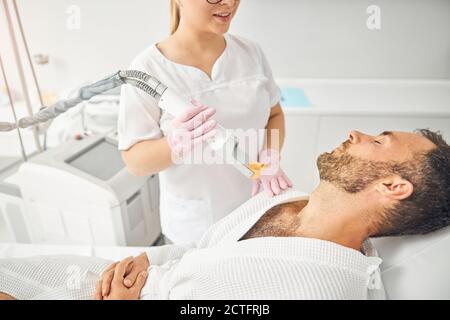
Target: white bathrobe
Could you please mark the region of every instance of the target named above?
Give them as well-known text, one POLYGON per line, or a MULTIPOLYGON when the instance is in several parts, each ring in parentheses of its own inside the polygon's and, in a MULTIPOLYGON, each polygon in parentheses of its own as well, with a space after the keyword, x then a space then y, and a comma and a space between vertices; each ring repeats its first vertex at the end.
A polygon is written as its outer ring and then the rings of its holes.
MULTIPOLYGON (((364 242, 363 253, 331 242, 316 239, 293 237, 267 237, 238 241, 261 217, 266 211, 277 204, 305 199, 309 199, 307 195, 294 190, 290 190, 275 198, 268 198, 264 193, 260 193, 210 228, 196 245, 152 247, 146 250, 150 261, 149 274, 147 282, 141 293, 141 299, 355 299, 385 299, 379 268, 381 260, 369 241, 364 242)), ((4 292, 20 299, 67 299, 72 298, 83 299, 92 298, 96 281, 103 268, 111 262, 100 259, 65 256, 53 256, 27 259, 0 260, 0 292, 4 292), (81 274, 89 275, 75 288, 68 286, 67 267, 79 266, 81 274), (37 268, 40 272, 32 271, 37 268)))

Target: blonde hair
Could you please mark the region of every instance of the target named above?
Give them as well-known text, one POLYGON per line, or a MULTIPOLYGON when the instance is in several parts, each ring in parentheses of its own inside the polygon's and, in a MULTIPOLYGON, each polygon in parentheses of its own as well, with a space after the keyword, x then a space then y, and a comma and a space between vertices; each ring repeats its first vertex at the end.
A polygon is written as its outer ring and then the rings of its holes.
POLYGON ((170 8, 171 14, 171 24, 170 29, 171 35, 175 33, 177 30, 179 26, 181 17, 179 5, 178 6, 177 0, 170 0, 171 2, 170 8))

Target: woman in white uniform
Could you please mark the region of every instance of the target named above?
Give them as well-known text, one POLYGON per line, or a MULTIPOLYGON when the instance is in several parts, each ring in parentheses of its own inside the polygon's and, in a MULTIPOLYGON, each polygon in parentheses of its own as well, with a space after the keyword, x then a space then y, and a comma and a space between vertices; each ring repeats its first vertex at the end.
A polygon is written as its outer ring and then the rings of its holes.
POLYGON ((189 101, 198 101, 190 113, 176 119, 166 112, 161 110, 150 96, 130 86, 123 86, 118 126, 119 146, 126 164, 131 173, 140 177, 159 173, 161 188, 160 210, 162 230, 168 242, 179 243, 196 242, 209 227, 263 189, 270 195, 279 194, 293 186, 279 166, 274 170, 268 170, 256 181, 249 180, 231 165, 211 164, 185 164, 174 161, 215 134, 217 123, 227 129, 280 130, 276 142, 268 133, 256 154, 248 156, 267 164, 279 163, 279 152, 284 140, 284 115, 280 106, 280 91, 274 81, 270 67, 260 47, 254 43, 240 37, 226 34, 240 4, 240 0, 172 0, 172 34, 168 39, 150 47, 136 57, 129 68, 143 71, 154 76, 189 101), (187 144, 176 137, 177 129, 191 130, 193 140, 187 144))

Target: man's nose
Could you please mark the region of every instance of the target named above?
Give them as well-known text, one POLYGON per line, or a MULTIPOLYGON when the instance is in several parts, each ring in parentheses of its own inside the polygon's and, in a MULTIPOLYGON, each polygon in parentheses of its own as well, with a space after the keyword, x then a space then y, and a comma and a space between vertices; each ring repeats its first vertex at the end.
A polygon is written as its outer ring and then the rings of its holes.
POLYGON ((352 144, 357 144, 361 142, 367 138, 368 138, 368 136, 358 131, 354 130, 349 133, 349 142, 352 144))

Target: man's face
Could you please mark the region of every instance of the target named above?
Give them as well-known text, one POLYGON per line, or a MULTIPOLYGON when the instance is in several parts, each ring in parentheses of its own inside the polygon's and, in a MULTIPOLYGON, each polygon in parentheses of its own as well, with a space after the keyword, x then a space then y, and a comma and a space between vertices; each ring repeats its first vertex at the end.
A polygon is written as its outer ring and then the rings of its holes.
POLYGON ((331 153, 325 153, 320 156, 318 160, 318 164, 321 180, 328 181, 342 188, 346 191, 352 193, 360 192, 365 189, 372 183, 382 178, 395 174, 395 165, 413 160, 415 154, 431 151, 435 146, 431 141, 417 134, 405 132, 384 132, 377 136, 371 136, 353 130, 349 135, 349 139, 343 143, 331 153))

